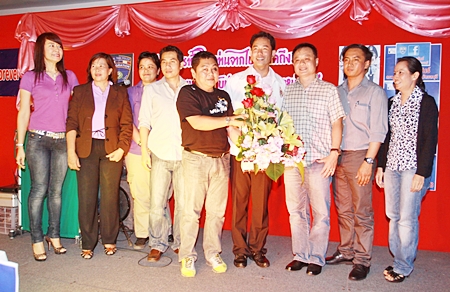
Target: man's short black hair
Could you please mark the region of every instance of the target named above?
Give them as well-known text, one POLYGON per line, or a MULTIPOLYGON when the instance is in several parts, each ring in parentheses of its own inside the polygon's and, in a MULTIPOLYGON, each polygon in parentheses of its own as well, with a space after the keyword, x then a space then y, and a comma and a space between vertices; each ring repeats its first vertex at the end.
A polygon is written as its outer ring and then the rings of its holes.
POLYGON ((163 53, 170 52, 175 52, 177 54, 177 58, 181 64, 182 61, 183 63, 183 54, 181 50, 177 47, 175 46, 169 45, 161 49, 160 54, 160 58, 162 58, 163 53))
POLYGON ((301 49, 304 48, 310 48, 313 52, 315 58, 319 57, 318 56, 318 52, 317 49, 314 45, 304 42, 306 43, 301 43, 296 46, 293 50, 292 53, 292 57, 293 57, 296 51, 301 49))
POLYGON ((138 58, 137 64, 138 68, 142 59, 151 59, 157 67, 157 69, 160 69, 160 61, 158 56, 156 53, 147 51, 141 52, 138 58))
POLYGON ((261 38, 265 38, 269 40, 270 41, 271 49, 274 50, 276 49, 276 43, 275 39, 271 34, 266 32, 260 31, 260 32, 255 34, 251 37, 250 44, 250 49, 252 46, 256 39, 261 38))
POLYGON ((361 49, 365 57, 365 61, 367 61, 371 62, 373 54, 365 45, 359 44, 352 44, 344 48, 341 54, 341 58, 342 60, 345 56, 346 52, 350 49, 361 49))
POLYGON ((218 62, 216 56, 212 53, 208 51, 201 51, 197 53, 196 53, 192 59, 191 66, 192 64, 192 68, 195 72, 199 64, 201 59, 213 59, 218 65, 218 62))

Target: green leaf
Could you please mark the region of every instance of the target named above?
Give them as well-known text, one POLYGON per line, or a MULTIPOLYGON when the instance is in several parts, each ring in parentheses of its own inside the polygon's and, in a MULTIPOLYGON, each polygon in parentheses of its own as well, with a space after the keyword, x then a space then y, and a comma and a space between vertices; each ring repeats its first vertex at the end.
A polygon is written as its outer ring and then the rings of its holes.
POLYGON ((258 143, 260 146, 268 144, 267 140, 264 138, 260 138, 259 140, 258 138, 258 143))
POLYGON ((255 175, 257 175, 259 171, 259 167, 256 162, 255 164, 254 162, 254 171, 255 175))
POLYGON ((299 172, 302 178, 302 185, 304 182, 304 166, 302 162, 298 162, 300 163, 296 163, 297 167, 299 170, 299 172))
POLYGON ((284 173, 285 168, 283 163, 270 163, 267 169, 266 168, 266 173, 270 179, 271 178, 273 181, 277 181, 280 176, 284 173))
POLYGON ((243 113, 245 113, 245 108, 240 108, 236 109, 233 113, 235 115, 239 115, 243 113))

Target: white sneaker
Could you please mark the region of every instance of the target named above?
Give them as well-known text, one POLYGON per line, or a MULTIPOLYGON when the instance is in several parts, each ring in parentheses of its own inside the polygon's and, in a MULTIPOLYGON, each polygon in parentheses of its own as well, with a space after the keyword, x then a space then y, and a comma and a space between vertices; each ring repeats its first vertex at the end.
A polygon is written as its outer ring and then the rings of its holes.
POLYGON ((193 257, 186 257, 188 258, 183 258, 181 264, 181 272, 182 276, 187 277, 195 277, 196 273, 195 265, 194 263, 195 261, 193 257))
POLYGON ((225 262, 224 262, 219 254, 217 254, 215 255, 209 259, 207 263, 212 266, 214 272, 217 273, 223 273, 227 271, 227 266, 225 262))

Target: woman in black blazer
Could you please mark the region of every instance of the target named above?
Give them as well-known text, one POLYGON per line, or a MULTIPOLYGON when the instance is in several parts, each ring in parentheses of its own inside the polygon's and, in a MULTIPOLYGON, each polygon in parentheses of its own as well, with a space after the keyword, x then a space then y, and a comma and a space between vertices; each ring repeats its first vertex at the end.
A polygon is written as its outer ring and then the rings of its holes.
POLYGON ((385 140, 381 146, 378 155, 378 167, 376 175, 376 181, 379 186, 385 189, 385 200, 386 214, 389 219, 389 247, 394 257, 394 263, 383 271, 385 279, 390 282, 401 282, 413 272, 415 258, 417 253, 419 225, 418 219, 420 212, 421 202, 429 186, 437 144, 438 130, 438 110, 435 100, 425 92, 425 86, 422 79, 422 67, 420 61, 413 57, 403 57, 398 60, 394 70, 394 83, 397 93, 389 102, 389 130, 385 140))

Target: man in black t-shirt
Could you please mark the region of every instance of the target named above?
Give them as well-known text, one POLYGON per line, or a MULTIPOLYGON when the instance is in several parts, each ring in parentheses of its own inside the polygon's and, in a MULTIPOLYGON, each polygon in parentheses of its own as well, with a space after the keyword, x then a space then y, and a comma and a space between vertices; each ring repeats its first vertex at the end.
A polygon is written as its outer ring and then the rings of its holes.
POLYGON ((195 246, 198 234, 200 213, 205 204, 206 216, 204 230, 203 246, 206 260, 216 273, 224 273, 228 268, 220 256, 221 250, 221 236, 228 195, 228 182, 230 167, 230 159, 227 127, 239 127, 243 125, 245 116, 233 116, 233 109, 229 95, 225 91, 215 88, 219 75, 216 57, 211 52, 202 51, 193 56, 191 72, 195 81, 195 85, 186 85, 180 90, 177 101, 177 107, 180 117, 182 132, 182 145, 184 149, 182 156, 182 161, 185 184, 185 207, 181 223, 181 244, 178 258, 181 262, 181 274, 186 277, 194 277, 196 273, 194 262, 197 258, 195 246))

